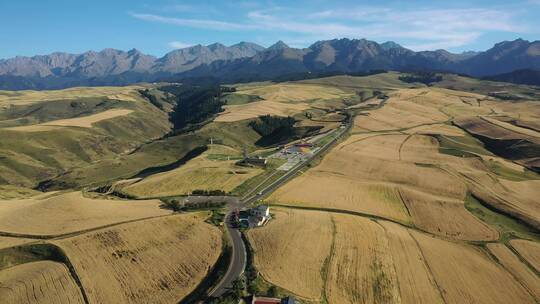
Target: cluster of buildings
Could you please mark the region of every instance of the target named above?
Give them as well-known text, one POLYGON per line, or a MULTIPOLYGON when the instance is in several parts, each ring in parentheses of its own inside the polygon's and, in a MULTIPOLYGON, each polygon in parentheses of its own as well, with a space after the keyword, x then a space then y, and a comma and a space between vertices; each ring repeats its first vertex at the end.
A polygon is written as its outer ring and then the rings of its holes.
POLYGON ((268 222, 271 218, 270 213, 270 208, 266 205, 261 205, 259 206, 245 210, 238 210, 233 213, 233 217, 232 219, 239 227, 244 228, 252 228, 262 226, 268 222))
POLYGON ((266 167, 267 163, 267 159, 259 156, 260 157, 248 157, 246 156, 237 164, 247 166, 266 167))

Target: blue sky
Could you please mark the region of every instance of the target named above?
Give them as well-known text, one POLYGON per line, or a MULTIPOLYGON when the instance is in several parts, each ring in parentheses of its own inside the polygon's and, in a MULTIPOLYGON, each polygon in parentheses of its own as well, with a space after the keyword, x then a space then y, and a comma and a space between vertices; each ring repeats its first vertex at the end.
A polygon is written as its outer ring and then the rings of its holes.
POLYGON ((337 38, 365 38, 379 42, 391 40, 414 50, 438 49, 442 48, 457 52, 468 50, 485 50, 501 40, 512 40, 519 37, 530 40, 540 40, 540 0, 504 1, 499 0, 485 1, 358 1, 348 0, 326 1, 320 0, 302 1, 281 0, 265 1, 239 1, 107 0, 82 1, 78 0, 0 0, 0 58, 46 54, 56 51, 79 53, 89 50, 100 50, 108 47, 126 50, 134 48, 153 55, 160 56, 174 49, 191 45, 218 42, 228 45, 243 41, 249 41, 268 46, 278 40, 282 40, 294 47, 306 47, 318 40, 337 38))

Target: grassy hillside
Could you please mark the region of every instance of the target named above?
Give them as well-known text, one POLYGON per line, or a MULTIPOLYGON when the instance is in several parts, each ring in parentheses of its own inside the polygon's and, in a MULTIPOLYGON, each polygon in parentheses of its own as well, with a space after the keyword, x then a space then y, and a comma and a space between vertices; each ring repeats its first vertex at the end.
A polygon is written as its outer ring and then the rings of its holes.
MULTIPOLYGON (((29 187, 35 186, 38 182, 49 179, 72 169, 130 152, 144 143, 163 136, 170 130, 167 113, 159 109, 138 93, 138 88, 131 88, 126 92, 127 88, 109 89, 88 89, 35 92, 31 91, 19 93, 11 98, 0 98, 0 166, 0 184, 11 184, 29 187)), ((3 92, 3 97, 8 93, 3 92)))

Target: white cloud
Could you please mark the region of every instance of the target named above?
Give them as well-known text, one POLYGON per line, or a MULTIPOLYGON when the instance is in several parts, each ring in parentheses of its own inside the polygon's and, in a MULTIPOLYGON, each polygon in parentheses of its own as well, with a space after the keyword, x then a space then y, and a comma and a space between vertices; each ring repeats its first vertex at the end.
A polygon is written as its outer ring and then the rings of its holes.
MULTIPOLYGON (((516 22, 516 15, 510 10, 487 8, 441 9, 402 9, 370 6, 345 9, 335 9, 318 12, 279 7, 275 7, 264 10, 255 10, 247 12, 247 18, 239 22, 208 19, 180 18, 150 14, 130 13, 133 17, 143 20, 187 27, 199 28, 222 31, 257 31, 263 33, 272 32, 280 36, 291 37, 298 41, 310 41, 345 37, 350 38, 363 38, 379 40, 383 39, 406 40, 410 48, 416 50, 460 47, 472 43, 486 32, 523 32, 524 28, 516 22)), ((300 42, 294 46, 299 46, 304 44, 300 42)))
POLYGON ((172 41, 168 43, 169 48, 178 49, 186 48, 189 47, 194 45, 190 43, 186 43, 178 41, 172 41))
POLYGON ((253 26, 236 23, 215 20, 203 19, 195 19, 183 18, 167 17, 159 15, 152 14, 148 14, 130 13, 132 17, 142 20, 155 22, 174 25, 180 26, 184 26, 216 30, 221 30, 225 31, 230 30, 242 30, 251 29, 253 26))
POLYGON ((184 12, 190 12, 195 10, 195 8, 193 6, 184 4, 173 4, 175 5, 166 6, 165 9, 169 11, 184 12))
POLYGON ((409 46, 414 49, 430 49, 460 47, 474 41, 486 32, 493 31, 518 32, 524 29, 515 24, 512 13, 490 9, 452 9, 397 11, 386 8, 369 7, 344 10, 330 10, 308 15, 305 20, 293 20, 289 18, 282 18, 283 14, 273 15, 264 11, 254 11, 247 14, 253 23, 261 25, 267 29, 298 33, 311 36, 316 35, 321 39, 344 37, 359 37, 371 39, 405 39, 418 41, 409 46))

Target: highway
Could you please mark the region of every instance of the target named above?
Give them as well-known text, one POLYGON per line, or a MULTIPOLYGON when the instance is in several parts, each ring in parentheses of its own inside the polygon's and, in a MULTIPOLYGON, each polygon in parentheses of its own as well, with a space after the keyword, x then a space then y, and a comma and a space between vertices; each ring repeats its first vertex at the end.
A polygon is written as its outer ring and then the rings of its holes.
POLYGON ((225 224, 232 246, 231 259, 226 273, 219 283, 209 292, 209 297, 219 297, 226 293, 228 289, 232 286, 232 282, 242 275, 246 266, 247 256, 246 247, 242 239, 241 234, 238 228, 232 227, 230 219, 233 210, 241 207, 250 205, 258 200, 262 199, 271 193, 291 179, 312 160, 316 157, 327 151, 334 143, 351 129, 353 122, 353 117, 349 117, 348 121, 345 128, 339 130, 329 142, 319 149, 313 155, 289 170, 282 176, 256 194, 244 199, 237 204, 233 204, 229 205, 229 212, 226 217, 225 224))

